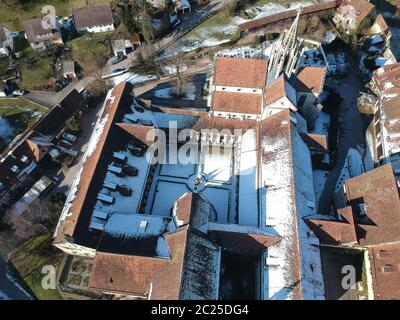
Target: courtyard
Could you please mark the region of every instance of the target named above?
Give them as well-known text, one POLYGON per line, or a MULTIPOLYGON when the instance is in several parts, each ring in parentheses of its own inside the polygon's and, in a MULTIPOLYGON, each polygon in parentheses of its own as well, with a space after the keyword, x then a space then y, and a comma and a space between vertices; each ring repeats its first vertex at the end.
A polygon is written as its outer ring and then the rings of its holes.
POLYGON ((152 184, 151 189, 145 210, 145 214, 153 214, 165 216, 169 216, 176 200, 188 192, 196 192, 201 194, 203 198, 209 201, 213 206, 217 214, 217 221, 223 223, 233 222, 235 207, 236 188, 234 171, 236 158, 237 149, 235 146, 201 145, 197 152, 189 152, 184 160, 180 157, 172 159, 172 155, 169 149, 167 152, 164 163, 158 164, 152 184))

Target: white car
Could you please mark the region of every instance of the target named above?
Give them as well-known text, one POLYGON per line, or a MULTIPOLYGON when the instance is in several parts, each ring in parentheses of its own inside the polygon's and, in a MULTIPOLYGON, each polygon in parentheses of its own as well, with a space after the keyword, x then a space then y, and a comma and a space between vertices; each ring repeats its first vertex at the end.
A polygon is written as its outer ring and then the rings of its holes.
POLYGON ((16 96, 22 96, 26 93, 25 92, 24 90, 14 90, 12 94, 13 94, 14 98, 16 96))
POLYGON ((77 138, 77 137, 69 133, 64 133, 63 132, 62 137, 68 141, 75 142, 77 138))

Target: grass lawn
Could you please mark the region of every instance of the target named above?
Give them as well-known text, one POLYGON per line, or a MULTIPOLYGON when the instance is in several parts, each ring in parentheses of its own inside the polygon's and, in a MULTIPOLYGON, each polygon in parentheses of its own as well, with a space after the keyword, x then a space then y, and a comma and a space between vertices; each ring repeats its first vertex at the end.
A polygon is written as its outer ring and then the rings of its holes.
POLYGON ((60 300, 62 298, 57 289, 44 289, 41 284, 44 275, 41 271, 44 265, 51 265, 55 266, 57 270, 60 266, 62 259, 62 255, 52 244, 53 239, 50 233, 46 233, 32 238, 21 245, 11 253, 10 261, 16 269, 21 277, 36 296, 38 299, 45 300, 60 300))
MULTIPOLYGON (((32 18, 42 16, 41 10, 44 5, 51 5, 55 7, 57 16, 66 16, 70 15, 70 9, 73 8, 82 7, 86 6, 86 0, 44 0, 26 1, 24 5, 20 4, 18 0, 5 0, 0 2, 0 20, 4 26, 13 31, 23 31, 23 21, 32 18)), ((116 3, 116 0, 109 1, 101 0, 90 0, 90 4, 102 3, 107 2, 116 3)))
POLYGON ((30 48, 28 48, 23 51, 22 57, 17 60, 19 66, 21 71, 22 79, 20 79, 20 87, 24 89, 31 90, 39 90, 49 85, 49 82, 52 71, 53 57, 51 56, 40 56, 36 53, 30 48))
MULTIPOLYGON (((33 125, 41 114, 48 110, 40 106, 22 98, 13 99, 5 98, 0 98, 0 116, 4 119, 6 119, 11 126, 15 129, 15 136, 22 132, 33 125)), ((3 151, 10 141, 4 141, 0 136, 0 152, 3 151)))
POLYGON ((223 12, 219 12, 213 16, 203 22, 196 27, 187 34, 184 38, 214 38, 218 40, 221 40, 229 38, 229 36, 225 35, 224 32, 219 30, 226 26, 231 24, 231 17, 227 17, 223 12))
POLYGON ((90 56, 95 54, 108 55, 112 52, 109 44, 107 40, 112 38, 114 34, 113 32, 104 32, 106 33, 85 34, 68 42, 68 46, 69 46, 72 52, 74 58, 78 63, 82 63, 84 57, 90 56))

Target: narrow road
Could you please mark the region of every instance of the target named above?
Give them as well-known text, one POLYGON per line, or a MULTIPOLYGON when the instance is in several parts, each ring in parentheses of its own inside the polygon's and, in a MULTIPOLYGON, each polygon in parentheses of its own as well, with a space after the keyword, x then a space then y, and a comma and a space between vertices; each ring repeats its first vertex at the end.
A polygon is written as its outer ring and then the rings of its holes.
POLYGON ((222 0, 211 0, 207 5, 200 7, 196 4, 192 5, 192 12, 187 14, 181 15, 180 14, 179 18, 182 22, 170 33, 164 37, 156 43, 156 48, 161 51, 171 46, 175 42, 197 25, 204 21, 214 13, 222 9, 224 1, 222 0))
POLYGON ((83 79, 69 83, 65 88, 58 92, 44 91, 32 91, 23 97, 31 101, 39 104, 50 109, 59 103, 62 99, 64 97, 70 92, 74 89, 80 91, 88 84, 92 81, 92 77, 85 77, 83 79))
POLYGON ((23 283, 13 271, 11 267, 0 257, 0 300, 32 300, 33 297, 26 287, 23 283))
POLYGON ((324 214, 329 214, 332 198, 336 184, 346 160, 347 153, 350 148, 357 149, 364 157, 366 148, 365 135, 366 120, 358 110, 357 99, 360 95, 361 83, 359 76, 355 72, 357 69, 356 61, 352 61, 351 71, 347 77, 336 81, 328 81, 328 85, 336 89, 341 94, 343 101, 339 108, 339 117, 342 122, 339 131, 339 139, 337 153, 336 166, 330 171, 318 205, 319 213, 324 214))

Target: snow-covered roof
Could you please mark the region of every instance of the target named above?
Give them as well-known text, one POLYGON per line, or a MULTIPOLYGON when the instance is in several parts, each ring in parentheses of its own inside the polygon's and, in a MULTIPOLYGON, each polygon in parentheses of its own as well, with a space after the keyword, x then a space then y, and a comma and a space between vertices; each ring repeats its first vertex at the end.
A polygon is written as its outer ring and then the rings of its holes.
POLYGON ((282 239, 276 244, 268 248, 264 255, 265 261, 263 268, 265 282, 262 294, 264 299, 292 299, 296 298, 313 299, 322 299, 324 294, 319 252, 317 245, 318 240, 309 235, 309 230, 302 220, 305 215, 315 213, 315 201, 314 196, 310 154, 297 132, 292 126, 290 120, 290 112, 286 110, 264 121, 261 138, 261 148, 263 152, 261 170, 262 209, 261 216, 263 220, 262 228, 275 230, 282 239))
MULTIPOLYGON (((310 154, 292 121, 293 117, 288 109, 259 122, 245 120, 217 118, 203 112, 144 108, 138 112, 138 102, 130 95, 132 86, 122 83, 109 92, 68 197, 56 234, 57 240, 63 239, 64 234, 72 236, 76 244, 97 248, 96 261, 90 287, 105 290, 138 293, 153 298, 204 297, 217 298, 221 247, 207 234, 212 232, 227 247, 234 243, 235 235, 243 248, 255 243, 258 249, 249 251, 262 255, 262 299, 323 298, 323 289, 317 239, 311 235, 302 218, 315 213, 315 205, 310 154), (132 140, 148 146, 147 135, 153 128, 166 128, 171 126, 172 120, 180 128, 209 129, 238 128, 241 134, 234 134, 227 152, 214 157, 211 152, 202 153, 200 170, 197 164, 155 167, 149 181, 150 163, 146 157, 133 155, 128 147, 132 140), (122 270, 144 276, 140 279, 128 280, 116 271, 122 270), (198 190, 191 188, 196 171, 203 181, 198 190), (138 169, 137 176, 124 175, 126 165, 138 169), (161 281, 159 277, 173 274, 177 277, 161 281), (145 269, 150 257, 155 270, 145 269), (126 114, 136 117, 135 125, 127 118, 126 114), (131 188, 132 194, 120 190, 122 186, 131 188), (117 172, 109 171, 110 166, 121 169, 117 172), (142 202, 142 196, 146 192, 146 201, 142 202), (183 261, 184 252, 190 257, 183 261), (113 201, 103 201, 107 196, 113 201), (89 232, 90 223, 95 227, 89 232)), ((201 141, 217 137, 206 133, 201 141)))

